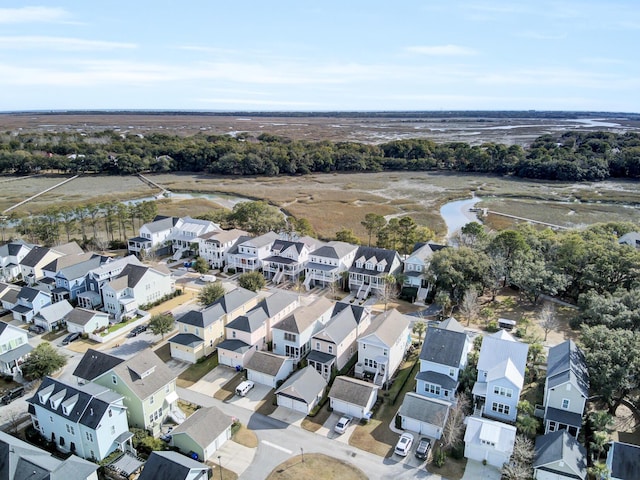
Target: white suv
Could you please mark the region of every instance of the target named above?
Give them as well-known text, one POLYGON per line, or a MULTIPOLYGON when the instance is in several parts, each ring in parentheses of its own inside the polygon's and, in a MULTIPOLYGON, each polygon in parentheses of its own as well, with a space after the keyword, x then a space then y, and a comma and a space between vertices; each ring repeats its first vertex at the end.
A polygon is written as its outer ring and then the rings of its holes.
POLYGON ((352 417, 348 416, 342 416, 339 420, 334 428, 335 433, 343 434, 351 424, 352 420, 352 417))
POLYGON ((236 394, 239 396, 245 396, 254 386, 254 382, 252 381, 247 381, 249 380, 241 382, 236 389, 236 394))
POLYGON ((403 456, 407 456, 412 446, 414 439, 413 435, 409 433, 405 432, 400 437, 395 447, 394 452, 398 455, 403 456))

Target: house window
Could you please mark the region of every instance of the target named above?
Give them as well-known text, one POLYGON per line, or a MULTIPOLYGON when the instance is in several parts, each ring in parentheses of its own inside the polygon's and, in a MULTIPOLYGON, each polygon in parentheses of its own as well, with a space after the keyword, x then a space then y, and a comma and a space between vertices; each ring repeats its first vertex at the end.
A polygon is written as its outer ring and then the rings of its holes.
POLYGON ((555 432, 557 429, 557 423, 554 421, 549 421, 549 426, 548 428, 549 432, 555 432))
POLYGON ((53 417, 52 416, 48 417, 50 418, 50 422, 53 423, 53 417))
POLYGON ((108 411, 108 416, 111 417, 112 417, 112 410, 110 407, 108 411))
POLYGON ((513 395, 513 391, 514 390, 503 387, 498 386, 494 386, 494 394, 507 397, 507 398, 511 398, 513 395))
POLYGON ((481 444, 492 447, 495 447, 495 442, 491 442, 486 440, 481 439, 481 444))
POLYGON ((91 442, 93 442, 93 437, 92 433, 88 432, 86 432, 86 439, 91 442))
POLYGON ((377 362, 373 360, 366 358, 365 358, 364 362, 366 367, 375 368, 377 368, 377 362))
POLYGON ((502 403, 493 402, 492 405, 492 411, 504 415, 509 415, 510 407, 509 405, 501 404, 502 403))
POLYGON ((195 335, 199 335, 199 329, 197 326, 195 329, 195 335))
POLYGON ((65 441, 63 437, 60 437, 59 441, 59 445, 62 446, 66 445, 65 444, 65 441))
POLYGON ((333 347, 332 345, 328 345, 328 353, 331 354, 333 353, 333 347))
POLYGON ((112 375, 112 382, 113 384, 117 384, 117 379, 116 375, 112 375))
POLYGON ((114 425, 112 425, 111 428, 111 434, 114 435, 115 435, 116 430, 114 425))
POLYGON ((449 375, 450 377, 454 377, 455 375, 455 370, 454 368, 450 368, 449 371, 449 375))
POLYGON ((154 398, 153 394, 150 398, 150 404, 151 406, 154 402, 154 398))
POLYGON ((321 350, 320 343, 321 342, 316 342, 316 350, 320 351, 321 350))
POLYGON ((563 409, 568 409, 570 404, 570 400, 565 398, 561 400, 563 401, 562 402, 561 407, 563 409))
POLYGON ((429 383, 425 383, 425 391, 432 394, 437 395, 439 396, 441 392, 441 387, 438 385, 433 384, 429 383))
POLYGON ((183 330, 185 332, 189 331, 188 330, 187 325, 184 325, 183 330))
POLYGON ((169 393, 170 389, 170 385, 168 383, 165 387, 165 393, 169 393))

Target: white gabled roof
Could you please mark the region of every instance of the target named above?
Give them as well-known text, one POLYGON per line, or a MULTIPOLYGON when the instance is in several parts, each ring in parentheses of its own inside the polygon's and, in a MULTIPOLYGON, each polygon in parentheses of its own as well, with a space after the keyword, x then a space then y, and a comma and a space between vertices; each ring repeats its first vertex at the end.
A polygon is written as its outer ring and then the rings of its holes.
POLYGON ((474 416, 466 417, 465 422, 467 426, 464 438, 465 443, 478 444, 482 444, 483 441, 495 444, 495 450, 501 452, 512 453, 516 435, 516 427, 492 420, 474 416))
POLYGON ((528 345, 518 341, 506 331, 501 330, 493 334, 484 336, 481 348, 477 367, 479 371, 484 371, 488 372, 509 359, 522 377, 524 377, 528 351, 528 345))

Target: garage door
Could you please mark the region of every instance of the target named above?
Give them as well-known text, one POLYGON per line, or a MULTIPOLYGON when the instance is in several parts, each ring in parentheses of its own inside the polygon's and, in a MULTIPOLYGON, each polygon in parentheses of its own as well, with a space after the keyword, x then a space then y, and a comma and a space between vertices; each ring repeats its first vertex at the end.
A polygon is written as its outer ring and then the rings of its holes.
POLYGON ((415 419, 410 418, 403 416, 402 419, 402 428, 404 429, 434 438, 439 439, 441 435, 440 434, 437 427, 415 419))
POLYGON ((496 467, 501 468, 503 464, 507 462, 510 458, 503 453, 501 452, 489 452, 487 459, 487 463, 496 467))
POLYGON ((331 399, 331 406, 333 410, 340 413, 349 415, 355 418, 363 418, 363 410, 361 407, 339 400, 331 399))
POLYGON ((301 413, 308 414, 309 410, 308 411, 308 406, 306 403, 294 400, 293 401, 293 410, 301 413))
POLYGON ((190 352, 185 351, 178 348, 174 348, 172 344, 171 346, 171 357, 180 360, 192 363, 196 363, 196 361, 193 354, 190 352))
POLYGON ((270 375, 264 373, 258 372, 252 370, 248 370, 248 379, 258 384, 265 385, 274 388, 275 386, 274 377, 270 375))
POLYGON ((225 355, 225 350, 218 349, 219 360, 219 364, 225 365, 230 367, 235 368, 234 361, 233 359, 225 355))
POLYGON ((288 408, 293 409, 293 399, 290 398, 282 395, 278 395, 277 398, 277 402, 279 406, 282 406, 288 408))

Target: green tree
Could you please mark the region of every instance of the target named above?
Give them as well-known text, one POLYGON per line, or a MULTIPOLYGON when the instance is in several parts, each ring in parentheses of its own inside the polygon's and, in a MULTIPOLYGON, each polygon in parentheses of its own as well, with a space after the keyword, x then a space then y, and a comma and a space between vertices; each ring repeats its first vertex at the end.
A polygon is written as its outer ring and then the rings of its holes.
POLYGON ((224 296, 225 292, 224 287, 220 281, 215 281, 217 282, 209 283, 202 288, 198 294, 198 303, 203 306, 207 306, 212 304, 219 299, 224 296))
POLYGON ((531 415, 525 414, 519 414, 517 418, 516 425, 517 429, 520 434, 524 435, 529 438, 533 438, 536 436, 540 423, 537 418, 531 415))
POLYGON ((383 216, 375 213, 366 213, 364 221, 361 222, 367 232, 368 236, 368 246, 371 246, 371 239, 373 235, 377 235, 380 230, 385 226, 387 222, 383 216))
POLYGON ((503 286, 506 286, 510 280, 510 273, 514 262, 519 255, 527 252, 529 247, 525 240, 523 235, 519 231, 513 230, 503 230, 490 240, 488 251, 494 254, 500 255, 505 259, 506 272, 503 286))
POLYGON ((242 274, 238 278, 238 285, 243 288, 255 292, 265 287, 266 282, 263 276, 260 272, 247 272, 242 274))
POLYGON ((192 267, 195 271, 199 273, 204 274, 210 269, 210 267, 207 261, 207 260, 202 257, 197 257, 194 262, 192 266, 192 267))
POLYGON ((465 246, 471 247, 473 248, 483 244, 487 238, 487 234, 482 224, 475 222, 471 222, 466 224, 461 228, 459 237, 460 245, 465 246))
POLYGON ((22 370, 24 377, 33 380, 40 379, 50 375, 63 367, 67 362, 67 357, 61 354, 48 342, 44 342, 35 347, 22 365, 22 370))
POLYGON ((521 255, 512 263, 511 278, 511 283, 517 286, 524 295, 535 305, 540 297, 543 293, 554 296, 566 286, 567 282, 565 276, 557 272, 540 257, 532 255, 521 255))
POLYGON ((480 293, 483 289, 489 267, 488 257, 482 252, 475 251, 467 247, 446 248, 433 253, 429 268, 429 272, 438 290, 443 290, 450 294, 454 304, 459 302, 466 291, 473 288, 480 293))
POLYGON ((360 245, 360 241, 355 234, 351 229, 344 228, 336 233, 336 240, 356 245, 360 245))
POLYGON ((415 321, 412 328, 412 332, 417 335, 418 335, 420 344, 422 342, 422 338, 426 330, 426 326, 425 322, 421 320, 416 320, 418 321, 415 321))
POLYGON ((595 431, 592 436, 592 440, 589 445, 592 452, 597 452, 597 461, 600 461, 602 454, 605 450, 607 444, 610 440, 609 436, 606 432, 602 431, 595 431))
POLYGON ((175 323, 174 318, 172 314, 166 314, 157 314, 151 317, 149 324, 150 330, 156 335, 160 334, 164 340, 164 335, 172 331, 175 323))
POLYGON ((296 219, 292 217, 292 220, 295 232, 300 236, 311 236, 311 237, 315 236, 315 232, 309 220, 305 218, 296 219))
POLYGON ((401 244, 401 253, 405 255, 409 253, 416 241, 416 231, 418 226, 412 218, 408 216, 404 216, 398 220, 399 233, 401 244))
POLYGON ((242 202, 235 205, 228 217, 229 220, 235 227, 243 229, 255 235, 261 235, 270 231, 279 231, 283 229, 285 225, 285 218, 279 210, 263 201, 252 201, 248 202, 242 202))

